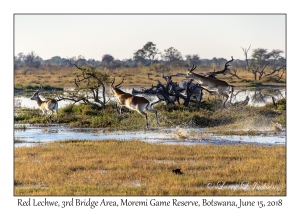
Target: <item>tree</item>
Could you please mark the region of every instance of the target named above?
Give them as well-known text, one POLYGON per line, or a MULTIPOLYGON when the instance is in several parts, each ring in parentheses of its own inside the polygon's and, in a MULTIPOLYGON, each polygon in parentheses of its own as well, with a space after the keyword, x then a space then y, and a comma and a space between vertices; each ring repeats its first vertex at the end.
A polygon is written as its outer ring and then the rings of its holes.
POLYGON ((38 56, 32 51, 33 52, 28 53, 30 54, 25 55, 24 62, 27 67, 30 67, 39 68, 41 64, 42 59, 38 56))
POLYGON ((110 66, 108 65, 114 61, 114 57, 113 56, 109 54, 105 54, 104 56, 103 54, 102 60, 103 61, 101 61, 103 66, 108 67, 110 66))
POLYGON ((267 51, 267 49, 259 48, 255 49, 253 49, 252 57, 252 61, 250 66, 250 70, 253 74, 254 76, 254 80, 261 80, 261 79, 263 76, 266 68, 269 64, 269 62, 267 60, 270 56, 267 51))
POLYGON ((14 56, 14 70, 17 70, 19 66, 20 67, 23 63, 25 58, 25 55, 22 53, 19 53, 18 56, 14 56))
POLYGON ((84 56, 79 55, 75 63, 79 66, 83 66, 86 65, 87 61, 84 57, 84 56))
POLYGON ((200 57, 196 54, 192 55, 188 55, 184 56, 186 57, 187 64, 190 66, 193 64, 191 63, 196 63, 198 66, 200 63, 200 57))
POLYGON ((250 45, 248 49, 244 48, 242 48, 242 49, 244 53, 247 65, 248 69, 248 73, 250 70, 248 62, 248 51, 250 50, 251 44, 250 45))
POLYGON ((62 60, 60 56, 55 56, 51 58, 50 61, 51 65, 59 66, 60 65, 62 60))
POLYGON ((65 94, 61 95, 57 95, 58 99, 58 101, 63 100, 69 100, 74 102, 73 104, 80 102, 82 102, 86 104, 96 104, 101 107, 104 107, 107 103, 108 101, 106 100, 105 93, 105 85, 109 80, 109 76, 108 74, 97 71, 94 67, 88 68, 84 68, 80 67, 75 64, 74 65, 79 71, 75 72, 75 77, 74 81, 75 85, 75 89, 73 91, 69 91, 65 94), (102 88, 102 98, 101 100, 99 95, 101 91, 102 88))
POLYGON ((134 54, 133 58, 136 64, 138 63, 142 63, 143 65, 146 64, 146 58, 145 60, 146 54, 146 52, 142 49, 138 49, 140 50, 137 50, 134 54))
POLYGON ((267 49, 261 48, 257 48, 259 49, 253 49, 252 58, 256 60, 260 63, 265 63, 267 59, 269 59, 271 55, 268 53, 267 49))
POLYGON ((175 61, 177 61, 182 60, 182 56, 180 52, 176 49, 173 47, 171 47, 163 51, 166 53, 162 55, 165 60, 171 63, 175 61))
POLYGON ((144 65, 148 65, 152 64, 156 57, 158 53, 159 54, 158 50, 153 42, 147 42, 143 47, 142 49, 137 50, 134 54, 133 59, 135 60, 136 64, 139 63, 143 64, 144 65))
POLYGON ((158 49, 157 49, 155 44, 152 42, 148 42, 143 46, 142 50, 144 51, 144 56, 150 60, 151 62, 152 64, 152 62, 155 58, 158 53, 158 49))
POLYGON ((269 54, 270 58, 269 63, 271 64, 269 65, 270 69, 272 70, 264 75, 265 77, 276 73, 279 73, 279 75, 278 79, 280 80, 285 72, 286 70, 286 61, 280 54, 284 53, 283 52, 282 50, 273 49, 269 54))
POLYGON ((109 65, 110 67, 110 68, 114 69, 119 68, 122 66, 122 61, 121 61, 117 59, 117 60, 112 61, 109 65))
POLYGON ((96 66, 96 62, 95 59, 89 59, 87 62, 88 65, 95 67, 96 66))
POLYGON ((248 69, 252 72, 254 76, 254 80, 260 80, 265 77, 276 74, 277 73, 283 73, 285 70, 286 66, 285 62, 284 62, 280 64, 278 60, 282 61, 282 57, 279 55, 284 52, 281 50, 273 50, 269 53, 267 49, 261 48, 256 48, 258 49, 253 49, 251 63, 250 61, 250 65, 248 61, 248 69))

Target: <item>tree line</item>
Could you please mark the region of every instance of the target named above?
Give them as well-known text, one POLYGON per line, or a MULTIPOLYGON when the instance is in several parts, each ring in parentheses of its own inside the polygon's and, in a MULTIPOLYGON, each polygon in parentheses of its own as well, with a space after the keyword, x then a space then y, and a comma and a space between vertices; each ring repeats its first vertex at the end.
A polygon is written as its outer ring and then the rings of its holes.
MULTIPOLYGON (((100 67, 105 67, 109 69, 116 69, 122 67, 127 67, 131 68, 145 66, 150 66, 154 64, 160 64, 164 65, 164 71, 168 71, 170 66, 183 67, 187 67, 195 63, 201 68, 218 68, 224 65, 228 60, 224 58, 200 59, 199 54, 188 54, 183 57, 180 51, 173 47, 166 49, 161 53, 153 42, 147 42, 142 48, 133 53, 132 58, 125 59, 121 60, 115 59, 112 55, 108 54, 103 55, 101 61, 93 59, 85 59, 85 57, 81 55, 68 58, 62 58, 59 56, 53 56, 52 58, 45 60, 32 51, 27 54, 20 53, 14 57, 14 69, 16 70, 23 67, 35 69, 50 67, 69 67, 76 63, 77 66, 100 67)), ((276 74, 281 74, 285 73, 286 67, 286 59, 280 55, 284 52, 282 50, 274 49, 269 52, 267 49, 262 48, 252 49, 251 55, 249 52, 251 45, 247 48, 242 48, 245 56, 245 60, 236 59, 232 62, 233 72, 237 68, 242 68, 253 74, 255 80, 260 80, 264 77, 276 74)), ((161 66, 158 67, 162 70, 161 66)))

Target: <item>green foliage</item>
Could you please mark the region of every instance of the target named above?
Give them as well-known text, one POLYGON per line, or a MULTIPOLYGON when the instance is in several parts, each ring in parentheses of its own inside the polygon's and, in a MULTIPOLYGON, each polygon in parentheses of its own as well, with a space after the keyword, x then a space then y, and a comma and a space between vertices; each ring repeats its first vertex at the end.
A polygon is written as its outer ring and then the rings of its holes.
POLYGON ((277 110, 286 110, 286 98, 282 98, 284 99, 281 99, 276 102, 277 110))
POLYGON ((15 125, 14 128, 16 130, 26 130, 27 128, 27 126, 23 124, 19 125, 15 125))
POLYGON ((277 109, 280 110, 286 110, 286 105, 277 105, 277 109))
POLYGON ((35 118, 40 116, 40 114, 41 114, 39 109, 24 109, 22 110, 14 115, 14 121, 17 122, 28 122, 30 119, 35 118))
POLYGON ((265 107, 266 109, 275 110, 282 110, 282 111, 286 110, 286 99, 285 98, 278 100, 275 104, 275 105, 272 103, 266 104, 265 107))

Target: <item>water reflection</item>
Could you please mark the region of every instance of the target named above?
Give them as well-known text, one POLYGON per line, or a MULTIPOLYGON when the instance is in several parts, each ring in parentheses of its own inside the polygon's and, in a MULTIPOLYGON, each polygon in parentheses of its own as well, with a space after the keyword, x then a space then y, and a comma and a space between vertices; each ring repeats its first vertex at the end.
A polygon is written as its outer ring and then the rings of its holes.
MULTIPOLYGON (((15 92, 14 98, 15 104, 15 106, 20 106, 23 108, 38 108, 36 101, 30 100, 30 98, 32 94, 31 93, 29 94, 25 92, 15 92)), ((66 100, 62 100, 58 102, 59 108, 62 108, 66 106, 66 105, 73 104, 73 101, 66 100)), ((109 88, 106 88, 106 94, 105 96, 107 100, 115 101, 117 100, 115 96, 110 94, 109 92, 109 88)), ((156 101, 158 100, 156 96, 154 95, 144 95, 138 94, 141 96, 143 96, 147 98, 151 103, 156 101)), ((122 90, 126 92, 131 93, 132 91, 132 87, 122 87, 122 90)), ((41 93, 40 96, 42 100, 46 100, 44 96, 48 94, 44 93, 46 94, 41 93)), ((65 88, 65 90, 73 90, 73 88, 65 88)))
MULTIPOLYGON (((273 103, 272 96, 276 101, 286 97, 286 88, 271 88, 273 87, 265 88, 248 88, 236 87, 232 96, 231 101, 232 104, 244 101, 248 96, 249 98, 248 105, 253 106, 263 106, 268 103, 273 103)), ((14 100, 15 98, 15 104, 18 103, 23 108, 37 108, 37 105, 35 101, 31 100, 29 95, 15 93, 14 100)), ((152 103, 158 100, 157 96, 153 95, 149 95, 137 94, 140 96, 144 96, 152 103)), ((66 105, 74 103, 66 100, 60 100, 59 103, 59 108, 65 107, 66 105)), ((106 98, 113 101, 117 101, 115 97, 109 93, 107 88, 106 94, 106 98)), ((131 93, 133 88, 131 87, 124 87, 121 89, 126 92, 131 93)), ((43 93, 41 97, 43 101, 44 100, 43 93)), ((134 88, 137 89, 139 88, 134 88)))
POLYGON ((236 88, 232 97, 231 103, 235 103, 243 101, 247 98, 248 95, 249 99, 248 105, 253 106, 264 106, 264 105, 269 103, 273 103, 273 101, 272 97, 273 97, 275 101, 279 100, 283 98, 286 98, 286 92, 285 88, 263 88, 258 89, 248 88, 236 88))

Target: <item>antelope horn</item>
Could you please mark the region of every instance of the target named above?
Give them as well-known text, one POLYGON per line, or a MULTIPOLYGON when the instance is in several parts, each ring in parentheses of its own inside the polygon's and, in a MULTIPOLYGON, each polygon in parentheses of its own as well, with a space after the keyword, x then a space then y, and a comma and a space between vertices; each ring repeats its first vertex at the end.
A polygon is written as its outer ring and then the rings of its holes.
POLYGON ((191 69, 189 71, 191 72, 195 70, 196 68, 196 66, 194 62, 193 65, 191 69))
POLYGON ((117 85, 114 87, 119 87, 123 82, 124 81, 124 77, 123 77, 121 82, 117 85))
POLYGON ((111 86, 113 86, 115 79, 115 78, 114 76, 111 86))

